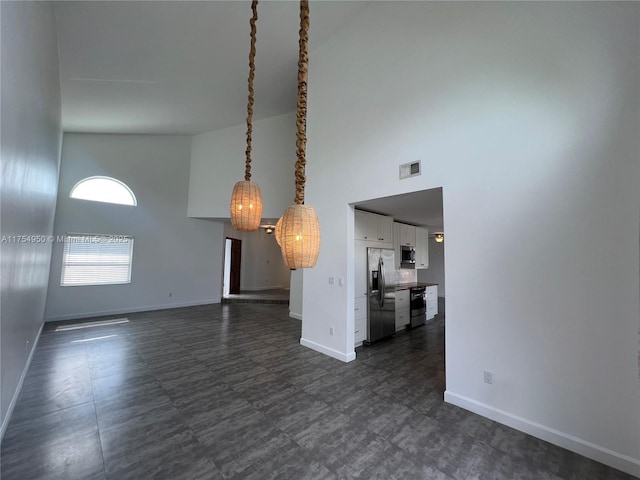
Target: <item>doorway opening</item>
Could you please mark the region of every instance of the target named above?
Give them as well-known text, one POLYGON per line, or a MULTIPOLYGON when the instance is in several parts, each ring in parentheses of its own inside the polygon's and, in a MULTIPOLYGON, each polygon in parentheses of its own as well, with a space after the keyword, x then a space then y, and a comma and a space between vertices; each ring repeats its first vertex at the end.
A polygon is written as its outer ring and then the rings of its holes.
POLYGON ((441 187, 397 195, 372 199, 354 203, 354 255, 354 323, 356 352, 383 350, 393 344, 410 345, 412 350, 421 350, 428 355, 433 366, 431 381, 438 392, 444 394, 445 386, 445 264, 446 233, 444 226, 443 191, 441 187), (395 268, 384 275, 385 283, 392 283, 395 290, 392 295, 395 325, 395 332, 387 336, 388 341, 377 345, 361 346, 372 327, 372 311, 377 316, 375 279, 376 269, 369 270, 369 251, 373 249, 391 249, 390 258, 385 264, 392 262, 395 268), (423 287, 425 291, 423 301, 426 319, 425 323, 413 323, 411 307, 411 292, 423 287), (404 253, 408 253, 405 261, 404 253))
POLYGON ((223 297, 227 297, 231 294, 240 294, 240 288, 241 256, 242 244, 241 240, 227 237, 225 241, 224 264, 223 293, 223 297))
POLYGON ((280 274, 284 263, 274 268, 276 258, 281 261, 280 252, 273 237, 260 231, 247 233, 240 239, 225 236, 222 288, 222 303, 255 303, 288 304, 290 295, 289 288, 289 271, 285 269, 286 278, 280 274), (246 258, 242 258, 243 241, 245 240, 246 258), (244 284, 241 283, 241 277, 245 277, 244 284), (269 247, 272 242, 276 249, 269 247), (244 268, 244 275, 240 274, 244 268), (264 286, 260 285, 264 282, 264 286))

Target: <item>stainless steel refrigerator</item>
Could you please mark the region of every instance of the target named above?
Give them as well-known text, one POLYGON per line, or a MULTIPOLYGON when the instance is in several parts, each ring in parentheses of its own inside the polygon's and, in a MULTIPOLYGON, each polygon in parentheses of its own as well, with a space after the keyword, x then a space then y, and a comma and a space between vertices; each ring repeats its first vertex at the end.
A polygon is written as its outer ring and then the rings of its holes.
POLYGON ((368 258, 367 264, 368 284, 367 292, 369 304, 366 342, 370 343, 395 334, 395 256, 394 249, 367 248, 368 258))

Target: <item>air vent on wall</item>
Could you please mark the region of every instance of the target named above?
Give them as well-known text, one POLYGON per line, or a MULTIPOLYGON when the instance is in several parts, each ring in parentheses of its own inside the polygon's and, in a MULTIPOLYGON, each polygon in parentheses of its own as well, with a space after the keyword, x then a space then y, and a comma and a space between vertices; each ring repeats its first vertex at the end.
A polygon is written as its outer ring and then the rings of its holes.
POLYGON ((421 159, 416 161, 400 165, 399 170, 399 178, 402 179, 419 175, 421 175, 421 159))

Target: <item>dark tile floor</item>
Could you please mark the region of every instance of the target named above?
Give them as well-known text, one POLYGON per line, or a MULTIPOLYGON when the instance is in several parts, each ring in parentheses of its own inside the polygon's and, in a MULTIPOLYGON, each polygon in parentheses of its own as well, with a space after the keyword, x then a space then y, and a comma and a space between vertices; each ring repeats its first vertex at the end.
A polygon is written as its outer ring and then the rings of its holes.
POLYGON ((276 288, 274 289, 256 291, 242 291, 238 294, 230 294, 222 298, 222 303, 253 303, 276 304, 289 304, 290 290, 282 288, 276 288))
POLYGON ((286 305, 230 304, 187 308, 129 315, 130 323, 60 332, 48 325, 41 338, 1 450, 1 479, 117 479, 293 479, 529 479, 620 480, 632 478, 602 465, 443 402, 444 380, 444 327, 442 319, 373 346, 359 349, 356 361, 346 364, 299 346, 300 322, 288 318, 286 305))

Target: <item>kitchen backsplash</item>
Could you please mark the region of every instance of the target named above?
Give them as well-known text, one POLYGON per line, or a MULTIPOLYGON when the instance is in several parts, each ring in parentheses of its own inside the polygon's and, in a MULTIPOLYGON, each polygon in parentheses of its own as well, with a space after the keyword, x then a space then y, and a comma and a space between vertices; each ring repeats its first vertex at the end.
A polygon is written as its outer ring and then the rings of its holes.
POLYGON ((396 271, 396 283, 398 284, 413 283, 417 282, 417 271, 413 269, 400 269, 396 271))

